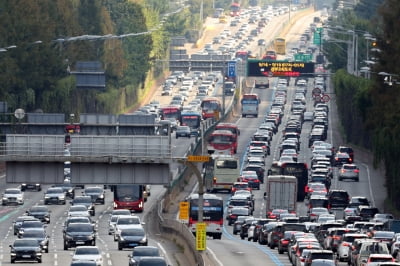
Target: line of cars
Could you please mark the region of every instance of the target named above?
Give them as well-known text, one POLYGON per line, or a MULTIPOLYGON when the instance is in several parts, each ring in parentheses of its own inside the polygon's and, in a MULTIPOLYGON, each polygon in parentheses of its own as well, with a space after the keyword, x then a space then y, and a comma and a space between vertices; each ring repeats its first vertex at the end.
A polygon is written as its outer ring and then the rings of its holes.
MULTIPOLYGON (((34 205, 27 209, 25 214, 16 218, 13 222, 12 228, 13 234, 17 237, 10 246, 10 257, 11 263, 20 262, 24 261, 41 263, 43 259, 43 253, 49 253, 50 237, 46 229, 51 222, 51 211, 48 204, 62 205, 66 203, 66 199, 69 198, 71 206, 69 208, 62 226, 63 244, 63 249, 66 250, 73 248, 72 260, 71 265, 78 266, 99 266, 103 265, 103 257, 102 252, 96 244, 97 236, 97 225, 93 220, 96 204, 104 204, 105 200, 105 195, 103 187, 91 186, 87 186, 82 192, 83 195, 68 194, 71 196, 67 198, 67 192, 57 185, 53 187, 49 187, 44 194, 43 203, 34 205), (58 197, 46 197, 48 191, 53 189, 62 190, 57 192, 58 197)), ((148 263, 162 263, 159 265, 166 265, 165 258, 161 256, 157 247, 147 247, 148 242, 145 231, 139 217, 131 214, 129 210, 114 210, 109 217, 116 217, 118 218, 115 224, 109 223, 113 228, 114 239, 117 243, 118 250, 129 248, 134 248, 128 259, 130 265, 150 265, 148 263), (150 257, 144 259, 143 263, 138 263, 143 256, 150 257), (140 246, 144 247, 137 249, 140 246)))
MULTIPOLYGON (((351 197, 346 190, 336 189, 330 189, 331 180, 336 177, 340 181, 347 179, 359 180, 360 174, 358 167, 354 163, 354 151, 349 147, 341 146, 336 150, 324 138, 312 140, 310 144, 313 153, 307 190, 308 215, 299 217, 284 210, 276 210, 274 217, 258 218, 253 217, 251 212, 236 213, 233 221, 230 216, 234 208, 228 214, 229 225, 233 225, 233 233, 239 235, 241 239, 258 242, 271 248, 277 248, 279 254, 287 253, 289 261, 294 265, 336 265, 343 261, 353 266, 378 265, 397 265, 400 235, 386 227, 386 223, 394 218, 391 214, 381 213, 376 207, 372 206, 367 198, 360 196, 351 197), (343 219, 338 219, 332 210, 340 214, 340 210, 343 210, 343 219), (346 174, 342 169, 353 171, 346 174)), ((314 118, 305 122, 313 125, 315 119, 323 121, 327 125, 327 110, 324 104, 316 104, 313 111, 314 118), (326 117, 318 113, 317 109, 324 109, 326 117)), ((321 135, 326 135, 327 128, 318 126, 321 135)), ((251 201, 248 200, 246 208, 251 209, 251 201)), ((286 103, 286 99, 282 97, 282 102, 286 103)), ((291 127, 286 124, 285 129, 291 127)))

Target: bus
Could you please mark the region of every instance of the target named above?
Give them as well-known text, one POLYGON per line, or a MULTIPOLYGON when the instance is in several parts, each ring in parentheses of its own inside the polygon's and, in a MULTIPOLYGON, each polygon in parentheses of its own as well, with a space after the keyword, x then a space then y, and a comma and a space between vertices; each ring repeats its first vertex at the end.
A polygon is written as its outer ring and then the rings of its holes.
POLYGON ((286 42, 284 38, 278 38, 280 37, 276 38, 275 37, 274 44, 274 49, 277 55, 278 54, 285 55, 286 53, 286 42))
POLYGON ((232 123, 218 123, 215 127, 216 130, 227 130, 231 131, 235 138, 233 144, 234 148, 234 152, 235 154, 237 153, 238 143, 238 138, 240 134, 240 131, 237 125, 238 124, 232 123))
POLYGON ((113 209, 127 209, 133 212, 143 212, 144 208, 144 202, 143 189, 144 191, 143 185, 133 184, 123 184, 119 185, 114 185, 110 188, 113 192, 114 198, 113 209))
POLYGON ((234 183, 237 181, 240 175, 240 164, 239 159, 233 156, 229 155, 212 155, 211 160, 204 165, 204 183, 205 187, 208 192, 215 192, 221 190, 226 190, 230 192, 234 183))
POLYGON ((284 175, 295 176, 297 179, 298 184, 297 197, 297 201, 304 201, 306 194, 305 190, 308 182, 308 167, 306 163, 298 162, 283 163, 277 162, 273 162, 270 169, 268 171, 268 175, 284 175))
POLYGON ((181 107, 176 105, 168 105, 170 106, 165 106, 160 108, 160 115, 162 120, 167 120, 171 118, 175 118, 178 122, 179 121, 181 120, 181 107))
MULTIPOLYGON (((222 235, 223 225, 223 211, 224 207, 222 198, 218 196, 213 194, 209 194, 205 193, 203 196, 203 222, 206 223, 206 235, 211 236, 215 239, 221 239, 222 235)), ((191 231, 195 236, 196 232, 196 225, 198 221, 198 212, 199 208, 198 203, 199 194, 193 194, 188 197, 189 207, 189 221, 188 225, 191 231)))
POLYGON ((200 125, 202 120, 202 116, 200 112, 199 111, 185 110, 187 111, 182 111, 181 116, 181 125, 188 126, 191 128, 191 135, 199 136, 200 132, 200 125))
POLYGON ((208 154, 223 155, 231 155, 235 153, 235 145, 237 148, 237 139, 233 133, 231 131, 227 130, 214 130, 210 135, 208 140, 207 151, 208 149, 208 154))
POLYGON ((241 9, 240 7, 240 3, 234 2, 233 2, 230 7, 230 15, 231 17, 240 16, 241 9))
POLYGON ((257 94, 253 93, 248 93, 250 94, 243 94, 241 101, 241 107, 242 117, 246 117, 250 115, 251 116, 258 117, 258 115, 260 100, 257 94))
POLYGON ((207 97, 203 99, 200 106, 202 110, 202 118, 204 119, 213 118, 217 120, 219 120, 221 109, 221 104, 220 100, 216 97, 207 97))

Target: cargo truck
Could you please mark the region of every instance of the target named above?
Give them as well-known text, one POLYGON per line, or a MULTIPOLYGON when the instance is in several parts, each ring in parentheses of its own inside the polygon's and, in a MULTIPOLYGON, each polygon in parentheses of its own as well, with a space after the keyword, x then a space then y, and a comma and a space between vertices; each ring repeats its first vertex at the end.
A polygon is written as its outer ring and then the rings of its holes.
POLYGON ((282 175, 271 175, 267 177, 267 181, 266 192, 264 193, 264 197, 266 201, 266 213, 267 215, 275 209, 282 209, 287 210, 290 212, 296 212, 297 194, 297 181, 296 177, 292 176, 282 175))

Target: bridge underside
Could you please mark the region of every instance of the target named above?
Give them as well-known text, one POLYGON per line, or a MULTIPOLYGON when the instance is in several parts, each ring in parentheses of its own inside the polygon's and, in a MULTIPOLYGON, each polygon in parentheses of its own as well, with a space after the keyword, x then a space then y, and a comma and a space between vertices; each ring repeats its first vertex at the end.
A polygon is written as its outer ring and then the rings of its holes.
MULTIPOLYGON (((154 163, 114 163, 110 164, 104 163, 99 163, 75 162, 71 164, 71 182, 74 184, 103 184, 107 185, 116 184, 169 184, 171 174, 169 164, 163 163, 156 164, 154 163)), ((62 183, 64 180, 64 163, 60 162, 30 162, 8 161, 6 164, 6 179, 7 183, 29 183, 52 184, 62 183)))

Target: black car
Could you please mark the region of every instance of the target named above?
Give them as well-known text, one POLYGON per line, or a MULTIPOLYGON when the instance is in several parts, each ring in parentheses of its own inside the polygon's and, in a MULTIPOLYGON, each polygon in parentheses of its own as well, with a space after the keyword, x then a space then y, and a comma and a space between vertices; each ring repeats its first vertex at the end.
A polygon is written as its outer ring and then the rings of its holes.
POLYGON ((71 201, 71 205, 85 205, 87 208, 91 216, 94 216, 95 214, 95 206, 92 200, 91 196, 75 196, 75 198, 71 201))
POLYGON ((277 221, 274 219, 258 218, 256 224, 255 222, 255 226, 252 240, 254 241, 252 242, 258 242, 259 234, 262 229, 264 225, 272 221, 277 221))
POLYGON ((146 235, 144 228, 142 226, 138 226, 136 227, 129 228, 123 229, 121 230, 120 234, 117 235, 118 246, 118 250, 122 250, 124 248, 133 248, 137 246, 147 246, 148 241, 146 235))
POLYGON ((23 239, 29 238, 30 239, 36 239, 40 245, 42 249, 45 253, 48 253, 49 251, 49 237, 43 229, 28 229, 30 230, 25 230, 23 235, 20 237, 23 239))
POLYGON ((368 221, 373 218, 375 214, 379 213, 379 209, 377 207, 367 206, 360 205, 358 208, 357 213, 357 215, 361 217, 361 220, 366 221, 368 221))
POLYGON ((268 241, 268 236, 272 231, 278 224, 278 222, 271 221, 270 223, 264 224, 259 232, 258 237, 258 243, 262 245, 266 245, 269 244, 268 241))
POLYGON ((14 221, 13 222, 13 231, 14 235, 17 235, 20 229, 23 222, 26 221, 30 220, 39 221, 38 219, 32 216, 22 215, 24 216, 20 216, 14 221))
POLYGON ((351 164, 353 162, 349 154, 345 153, 343 153, 337 152, 334 158, 334 166, 340 166, 344 164, 351 164))
POLYGON ((10 255, 11 253, 11 263, 15 263, 17 261, 36 261, 39 263, 43 262, 42 261, 42 249, 40 245, 36 239, 31 239, 28 238, 24 239, 16 239, 12 245, 10 245, 11 250, 10 255))
POLYGON ((95 246, 96 244, 96 231, 93 225, 88 223, 71 223, 67 225, 64 231, 63 239, 64 243, 64 250, 66 250, 71 247, 75 247, 80 245, 91 246, 95 246))
POLYGON ((160 256, 160 253, 158 248, 154 246, 137 246, 139 247, 135 247, 131 254, 128 255, 129 259, 129 266, 137 266, 142 257, 156 257, 160 256))
POLYGON ((353 162, 354 162, 354 152, 352 148, 350 147, 343 146, 339 146, 338 151, 338 152, 343 153, 347 153, 350 157, 353 162))
POLYGON ((21 238, 26 230, 36 229, 40 229, 44 230, 46 228, 40 220, 26 220, 28 221, 23 221, 21 225, 20 226, 18 233, 17 231, 17 236, 21 238))
POLYGON ((21 186, 21 191, 32 190, 37 191, 41 191, 42 189, 41 184, 39 183, 22 183, 21 186))
POLYGON ((28 216, 32 216, 38 219, 42 222, 49 224, 50 222, 50 211, 47 206, 43 205, 35 205, 37 206, 32 206, 31 208, 27 210, 26 215, 28 216))
POLYGON ((354 196, 352 197, 351 197, 349 202, 348 207, 356 207, 356 208, 361 205, 368 206, 370 205, 369 199, 363 196, 354 196))
POLYGON ((331 208, 345 208, 348 206, 350 199, 350 197, 347 191, 343 190, 331 190, 330 192, 329 190, 327 197, 329 201, 329 206, 330 204, 331 208))
POLYGON ((250 217, 245 219, 243 224, 241 225, 240 232, 239 234, 241 239, 243 240, 244 238, 248 236, 248 230, 252 224, 255 219, 254 217, 250 217))
POLYGON ((75 196, 75 187, 69 182, 65 182, 61 184, 56 184, 52 186, 54 187, 58 187, 62 188, 68 198, 73 199, 75 196))
POLYGON ((103 205, 105 204, 105 192, 103 188, 101 187, 86 187, 84 191, 84 195, 92 197, 91 198, 93 203, 99 203, 103 205))

